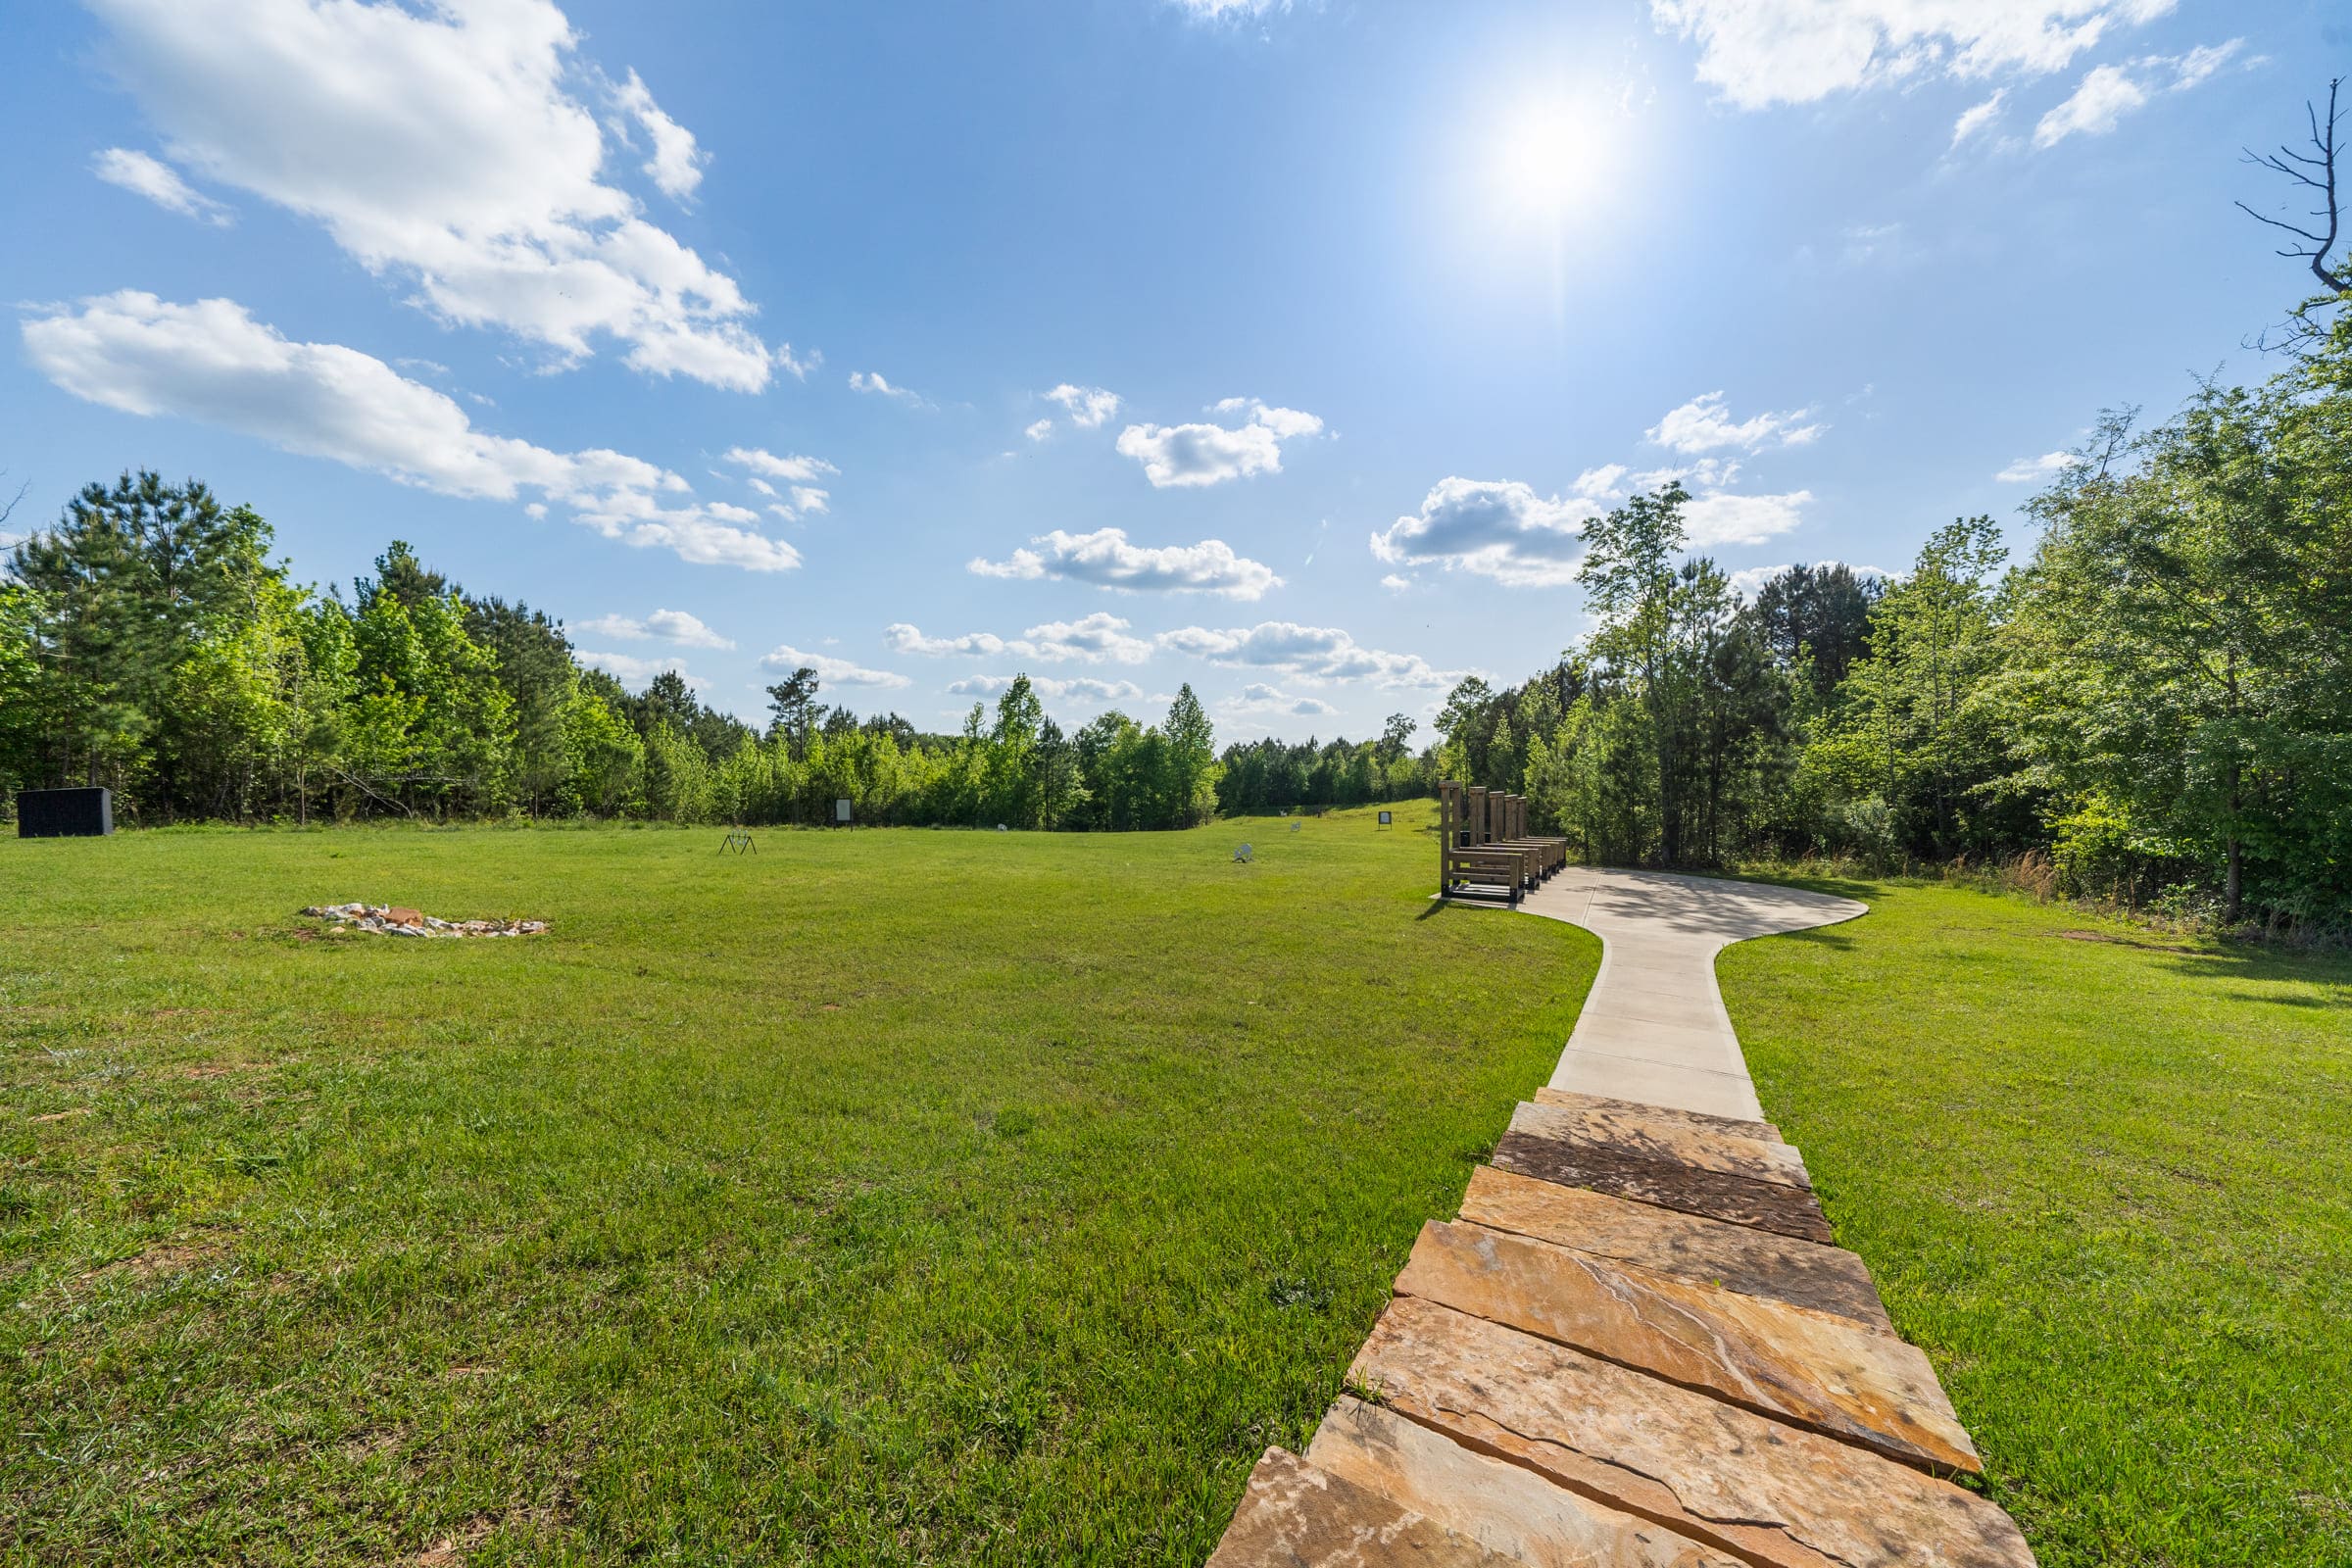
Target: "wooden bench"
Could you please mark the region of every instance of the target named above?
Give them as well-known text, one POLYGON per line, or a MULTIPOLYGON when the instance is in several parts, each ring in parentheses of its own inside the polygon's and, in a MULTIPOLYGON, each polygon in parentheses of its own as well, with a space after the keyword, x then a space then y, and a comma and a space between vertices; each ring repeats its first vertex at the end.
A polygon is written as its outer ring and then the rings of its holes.
POLYGON ((1440 794, 1441 898, 1490 900, 1516 907, 1523 893, 1540 878, 1538 854, 1526 848, 1489 845, 1483 841, 1484 799, 1472 802, 1471 791, 1456 783, 1443 781, 1440 794))

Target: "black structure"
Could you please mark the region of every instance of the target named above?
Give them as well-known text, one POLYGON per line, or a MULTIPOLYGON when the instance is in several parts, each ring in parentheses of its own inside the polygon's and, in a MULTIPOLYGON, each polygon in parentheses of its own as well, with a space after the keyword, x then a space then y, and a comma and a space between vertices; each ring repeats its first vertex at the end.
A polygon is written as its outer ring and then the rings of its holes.
POLYGON ((114 832, 110 791, 104 787, 21 791, 16 798, 20 838, 74 836, 106 836, 114 832))

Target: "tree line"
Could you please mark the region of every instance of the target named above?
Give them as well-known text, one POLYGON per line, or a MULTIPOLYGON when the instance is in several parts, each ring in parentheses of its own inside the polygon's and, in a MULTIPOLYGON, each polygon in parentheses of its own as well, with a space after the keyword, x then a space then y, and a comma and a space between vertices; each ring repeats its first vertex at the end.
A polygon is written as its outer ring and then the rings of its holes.
POLYGON ((250 507, 223 507, 201 482, 172 484, 146 472, 84 488, 52 525, 17 545, 0 579, 0 791, 74 784, 109 786, 126 823, 477 819, 513 814, 766 824, 831 821, 842 798, 861 822, 1088 829, 1189 827, 1215 811, 1220 771, 1210 722, 1188 684, 1156 726, 1111 711, 1065 735, 1022 675, 990 708, 976 704, 957 734, 925 733, 897 713, 867 717, 820 702, 818 673, 803 667, 768 689, 772 718, 763 729, 703 704, 680 675, 666 671, 633 694, 611 674, 579 662, 560 621, 522 603, 465 593, 397 541, 345 593, 298 586, 269 555, 273 531, 250 507))
POLYGON ((1877 579, 1841 565, 1788 567, 1743 600, 1712 560, 1689 551, 1679 484, 1636 499, 1591 526, 1580 579, 1596 629, 1549 671, 1506 691, 1466 680, 1439 717, 1441 771, 1530 795, 1539 818, 1599 861, 1704 867, 1754 856, 1845 855, 1878 866, 2041 857, 2063 890, 2246 918, 2336 925, 2352 915, 2352 313, 2306 332, 2290 366, 2256 387, 2202 385, 2176 416, 2150 425, 2115 413, 2028 510, 2039 532, 2030 556, 2013 564, 1990 517, 1962 517, 1935 531, 1902 574, 1877 579))

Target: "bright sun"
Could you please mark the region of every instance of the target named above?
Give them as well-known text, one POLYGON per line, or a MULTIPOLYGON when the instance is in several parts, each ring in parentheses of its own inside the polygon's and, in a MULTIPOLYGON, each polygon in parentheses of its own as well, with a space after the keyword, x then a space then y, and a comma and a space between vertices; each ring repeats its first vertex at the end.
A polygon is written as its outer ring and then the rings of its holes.
POLYGON ((1603 191, 1613 151, 1613 128, 1605 109, 1591 99, 1549 97, 1526 103, 1500 124, 1494 148, 1494 174, 1498 200, 1517 218, 1532 220, 1558 220, 1587 206, 1603 191))

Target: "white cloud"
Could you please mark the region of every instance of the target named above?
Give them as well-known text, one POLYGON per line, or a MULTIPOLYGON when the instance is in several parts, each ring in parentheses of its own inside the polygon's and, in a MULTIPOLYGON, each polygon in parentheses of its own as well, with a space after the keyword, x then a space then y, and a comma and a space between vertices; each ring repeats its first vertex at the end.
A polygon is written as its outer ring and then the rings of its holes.
POLYGON ((2181 56, 2169 62, 2176 70, 2172 90, 2179 91, 2190 89, 2202 83, 2237 55, 2243 44, 2242 37, 2215 46, 2196 46, 2181 56))
POLYGON ((1783 447, 1807 444, 1822 434, 1823 425, 1798 423, 1808 416, 1809 410, 1760 414, 1736 423, 1728 414, 1723 391, 1705 393, 1669 412, 1644 433, 1648 441, 1690 456, 1733 447, 1752 454, 1769 446, 1783 447))
POLYGON ((689 688, 698 691, 709 690, 710 681, 687 673, 682 661, 674 656, 650 659, 615 653, 575 650, 574 658, 585 665, 606 670, 628 686, 643 686, 662 673, 674 671, 682 677, 689 688))
POLYGON ((1381 585, 1395 592, 1403 592, 1414 586, 1412 580, 1402 575, 1393 573, 1382 576, 1381 585))
POLYGON ((657 610, 642 620, 616 614, 612 614, 581 622, 576 629, 587 634, 632 640, 663 640, 683 646, 731 651, 737 644, 718 634, 693 614, 680 611, 657 610))
MULTIPOLYGON (((1058 678, 1044 676, 1029 676, 1031 685, 1041 698, 1051 701, 1069 700, 1099 704, 1137 701, 1145 695, 1141 687, 1129 680, 1106 680, 1091 677, 1058 678)), ((978 674, 957 679, 944 688, 952 695, 989 697, 999 696, 1013 683, 1014 676, 978 674)))
MULTIPOLYGON (((1732 591, 1745 601, 1752 602, 1763 585, 1771 579, 1790 569, 1791 563, 1783 563, 1775 565, 1745 567, 1728 574, 1727 581, 1732 591)), ((1888 573, 1875 566, 1849 564, 1847 568, 1858 576, 1886 577, 1888 573)), ((1812 564, 1816 569, 1833 568, 1844 564, 1830 560, 1812 564)))
POLYGON ((1197 20, 1207 22, 1226 22, 1252 19, 1272 12, 1289 10, 1291 0, 1168 0, 1175 6, 1197 20))
POLYGON ((808 482, 823 476, 837 475, 841 470, 825 460, 805 456, 778 457, 762 448, 730 447, 724 455, 726 461, 764 475, 792 482, 808 482))
POLYGON ((1711 492, 1698 495, 1685 505, 1683 515, 1690 545, 1698 550, 1725 545, 1756 544, 1795 529, 1801 522, 1800 509, 1814 499, 1810 492, 1801 490, 1778 495, 1750 495, 1711 492))
POLYGON ((1229 666, 1281 669, 1309 681, 1368 679, 1383 687, 1434 687, 1453 684, 1456 674, 1437 670, 1420 657, 1361 647, 1346 630, 1267 620, 1252 627, 1225 629, 1190 627, 1163 633, 1156 639, 1158 648, 1229 666))
POLYGON ((1014 644, 1015 653, 1024 653, 1033 646, 1036 657, 1052 660, 1111 661, 1128 663, 1142 662, 1150 657, 1151 645, 1128 634, 1128 621, 1099 611, 1074 621, 1046 622, 1026 629, 1022 644, 1014 644))
POLYGON ((1984 129, 1999 116, 2008 92, 2007 88, 1996 88, 1990 96, 1967 109, 1955 120, 1950 146, 1955 148, 1984 129))
MULTIPOLYGON (((574 60, 577 35, 552 0, 417 8, 354 0, 89 0, 114 32, 109 60, 162 134, 172 163, 316 220, 368 271, 398 279, 413 301, 448 323, 501 329, 545 349, 564 367, 588 359, 599 336, 625 344, 625 363, 645 373, 757 392, 778 368, 802 373, 788 347, 771 351, 749 327, 755 310, 735 281, 641 216, 636 198, 606 180, 608 134, 585 100, 611 101, 614 90, 599 70, 574 60)), ((654 134, 656 182, 691 188, 691 147, 654 134)))
POLYGON ((2074 133, 2097 135, 2113 132, 2122 117, 2142 107, 2159 91, 2186 91, 2206 81, 2241 50, 2243 39, 2232 39, 2221 45, 2197 47, 2180 56, 2145 56, 2124 65, 2100 65, 2086 74, 2073 95, 2040 117, 2033 138, 2035 146, 2046 150, 2074 133))
POLYGON ((746 483, 758 493, 777 500, 767 510, 786 520, 794 520, 805 514, 829 512, 829 491, 810 482, 820 477, 839 474, 839 469, 828 461, 804 455, 780 457, 762 448, 730 447, 724 455, 725 461, 750 470, 746 483), (791 501, 786 505, 773 485, 760 475, 788 482, 791 501))
POLYGON ((2063 451, 2054 451, 2034 458, 2021 458, 2013 461, 1994 475, 1995 481, 2006 483, 2037 483, 2051 478, 2078 461, 2073 454, 2063 451))
POLYGON ((894 672, 860 666, 850 661, 825 655, 808 653, 787 645, 780 645, 760 660, 761 665, 772 670, 789 671, 806 666, 815 670, 821 684, 861 688, 901 688, 912 684, 906 676, 894 672))
POLYGON ((2116 25, 2141 23, 2171 11, 2174 0, 1649 0, 1656 24, 1699 44, 1698 77, 1742 110, 1814 102, 1837 92, 1937 75, 1979 80, 2004 74, 2041 75, 2063 70, 2116 25))
POLYGON ((1155 488, 1204 486, 1281 469, 1281 444, 1287 440, 1317 435, 1325 428, 1320 417, 1299 411, 1270 407, 1259 401, 1234 398, 1215 404, 1209 412, 1221 414, 1249 413, 1248 421, 1237 428, 1199 422, 1168 426, 1147 423, 1128 426, 1117 439, 1116 451, 1143 464, 1148 480, 1155 488))
POLYGON ((907 623, 893 623, 884 629, 884 643, 895 653, 927 657, 943 657, 960 655, 991 657, 1004 653, 1008 646, 1005 640, 989 633, 973 633, 952 638, 927 637, 916 627, 907 623))
POLYGON ((661 110, 633 68, 624 82, 613 91, 618 106, 637 122, 653 144, 653 156, 642 169, 665 194, 683 203, 691 198, 703 178, 701 166, 708 156, 700 151, 692 133, 661 110))
POLYGON ((1024 434, 1031 442, 1043 442, 1053 431, 1053 422, 1051 418, 1042 418, 1025 427, 1024 434))
POLYGON ((1209 539, 1191 546, 1144 547, 1130 544, 1124 530, 1113 527, 1078 535, 1057 529, 1030 540, 1037 549, 1017 549, 1004 563, 975 558, 966 568, 977 575, 1021 580, 1051 578, 1074 580, 1117 590, 1207 593, 1251 602, 1284 581, 1264 564, 1240 556, 1221 540, 1209 539))
POLYGON ((1091 429, 1099 427, 1117 414, 1123 400, 1116 394, 1099 387, 1083 387, 1066 382, 1057 385, 1044 395, 1063 408, 1075 427, 1091 429))
POLYGON ((226 298, 179 305, 127 289, 25 320, 20 329, 30 360, 52 382, 73 395, 129 414, 195 418, 305 456, 324 458, 447 495, 514 502, 526 490, 569 508, 575 520, 632 546, 668 548, 688 562, 779 571, 801 564, 793 547, 729 524, 714 509, 687 502, 663 506, 661 497, 692 494, 682 477, 641 460, 602 448, 566 454, 476 430, 455 400, 350 347, 290 341, 226 298))
POLYGON ((1046 622, 1029 627, 1019 639, 1005 639, 983 631, 951 638, 926 637, 912 624, 895 623, 885 628, 884 643, 896 653, 928 657, 963 656, 986 657, 1007 656, 1053 662, 1080 661, 1137 663, 1149 659, 1152 645, 1131 635, 1129 621, 1100 611, 1074 621, 1046 622))
POLYGON ((853 390, 880 396, 911 408, 926 409, 933 407, 929 399, 906 387, 892 384, 879 372, 852 371, 848 380, 853 390))
POLYGON ((1318 698, 1294 696, 1266 683, 1250 683, 1245 687, 1241 696, 1217 705, 1218 717, 1230 720, 1265 716, 1284 716, 1317 717, 1335 714, 1341 710, 1333 705, 1318 698))
POLYGON ((2042 116, 2034 130, 2034 146, 2047 149, 2072 133, 2102 134, 2113 131, 2121 116, 2144 105, 2148 94, 2122 68, 2112 65, 2096 67, 2083 77, 2074 94, 2042 116))
MULTIPOLYGON (((1584 523, 1602 514, 1603 508, 1590 496, 1545 499, 1518 481, 1477 481, 1451 475, 1431 489, 1417 514, 1398 517, 1387 530, 1371 535, 1374 557, 1392 564, 1433 564, 1491 577, 1508 586, 1556 586, 1573 580, 1582 552, 1581 533, 1584 523)), ((1613 465, 1614 477, 1623 478, 1624 468, 1613 465)))
MULTIPOLYGON (((1702 458, 1683 467, 1640 474, 1618 464, 1586 472, 1572 497, 1544 498, 1523 482, 1446 478, 1431 489, 1417 514, 1403 516, 1370 540, 1374 558, 1393 564, 1437 565, 1492 578, 1508 587, 1556 587, 1574 582, 1583 558, 1583 528, 1624 495, 1623 485, 1650 492, 1678 479, 1696 479, 1706 485, 1684 506, 1683 518, 1693 548, 1759 542, 1798 526, 1801 508, 1814 499, 1808 490, 1772 495, 1736 494, 1713 487, 1736 473, 1737 466, 1702 458)), ((1396 577, 1383 582, 1394 589, 1410 585, 1396 577)))
POLYGON ((233 221, 233 216, 227 208, 192 189, 174 170, 147 153, 122 148, 109 148, 95 155, 91 170, 101 180, 141 196, 167 210, 223 227, 233 221))

